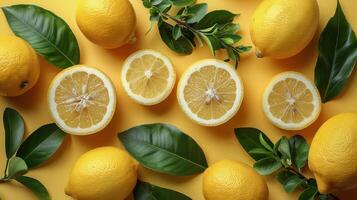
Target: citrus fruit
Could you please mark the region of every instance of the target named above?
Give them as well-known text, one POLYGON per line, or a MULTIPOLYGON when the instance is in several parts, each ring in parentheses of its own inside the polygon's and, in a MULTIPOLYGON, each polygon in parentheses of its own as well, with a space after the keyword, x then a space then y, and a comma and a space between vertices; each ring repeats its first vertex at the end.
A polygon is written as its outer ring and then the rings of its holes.
POLYGON ((267 118, 275 125, 280 128, 287 130, 300 130, 312 124, 319 116, 321 109, 321 102, 318 90, 312 82, 307 79, 304 75, 296 72, 284 72, 275 76, 265 89, 262 103, 264 112, 267 118))
POLYGON ((243 85, 240 77, 233 67, 226 63, 225 62, 213 59, 206 59, 193 64, 183 75, 178 85, 177 94, 178 101, 183 111, 189 118, 198 123, 205 126, 217 126, 224 123, 233 117, 239 109, 243 98, 243 85))
POLYGON ((262 176, 255 172, 253 168, 241 162, 234 161, 228 160, 223 160, 216 163, 211 166, 204 172, 203 177, 203 193, 206 200, 268 200, 269 196, 269 191, 266 183, 262 176))
POLYGON ((50 111, 57 125, 64 131, 71 134, 80 135, 86 135, 98 132, 104 128, 109 123, 113 116, 116 105, 116 96, 115 89, 110 79, 102 72, 97 69, 82 65, 78 65, 66 69, 59 73, 53 80, 49 88, 48 99, 50 111))
POLYGON ((308 164, 316 179, 319 191, 322 193, 326 194, 338 191, 345 190, 357 187, 357 113, 344 113, 335 116, 326 121, 319 129, 313 139, 310 147, 308 159, 308 164))
POLYGON ((252 40, 256 48, 256 53, 258 57, 270 57, 280 59, 287 58, 296 55, 304 49, 312 39, 318 27, 319 21, 319 8, 316 0, 263 0, 254 13, 251 21, 250 32, 252 40))
POLYGON ((137 181, 137 165, 134 161, 125 151, 112 147, 101 147, 89 151, 83 154, 75 163, 70 173, 68 183, 65 189, 66 194, 77 200, 124 200, 131 192, 134 188, 137 181))
POLYGON ((37 56, 35 52, 31 46, 24 40, 18 37, 14 36, 9 36, 1 35, 0 40, 0 96, 18 96, 25 93, 33 87, 36 83, 39 77, 40 72, 40 68, 37 56))
POLYGON ((135 34, 136 18, 134 10, 131 4, 128 0, 79 0, 77 6, 76 19, 78 26, 82 32, 90 41, 107 49, 111 49, 120 47, 124 45, 135 41, 135 34))
POLYGON ((130 97, 138 103, 144 105, 152 105, 157 104, 161 102, 166 99, 171 92, 174 86, 176 78, 176 74, 173 68, 172 64, 168 58, 160 53, 152 50, 142 50, 134 53, 127 58, 124 62, 121 75, 121 79, 124 89, 128 95, 130 97))

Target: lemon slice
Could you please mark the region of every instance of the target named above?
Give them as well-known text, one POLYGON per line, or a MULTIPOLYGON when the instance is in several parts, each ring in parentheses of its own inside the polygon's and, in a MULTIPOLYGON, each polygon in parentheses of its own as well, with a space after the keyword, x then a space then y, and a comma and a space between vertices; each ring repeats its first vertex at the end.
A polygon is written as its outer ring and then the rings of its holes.
POLYGON ((110 79, 102 72, 94 68, 80 65, 68 68, 59 73, 53 80, 49 88, 48 99, 50 111, 57 125, 64 131, 71 134, 80 135, 87 135, 95 133, 105 128, 112 118, 116 107, 116 95, 114 87, 110 79))
POLYGON ((168 58, 160 53, 152 50, 142 50, 136 52, 128 57, 125 61, 123 65, 121 77, 122 84, 128 96, 138 103, 144 105, 154 105, 159 103, 166 99, 173 89, 176 78, 176 74, 173 68, 172 64, 168 58))
POLYGON ((205 126, 217 126, 224 123, 233 117, 239 109, 243 98, 243 84, 238 74, 233 67, 226 63, 225 62, 213 59, 206 59, 193 64, 184 74, 181 79, 178 86, 177 93, 178 101, 185 114, 194 121, 205 126))
POLYGON ((280 128, 287 130, 300 130, 312 124, 318 117, 321 110, 321 102, 318 90, 313 83, 308 80, 304 75, 296 72, 284 72, 274 77, 265 90, 263 97, 263 109, 266 116, 273 124, 280 128))

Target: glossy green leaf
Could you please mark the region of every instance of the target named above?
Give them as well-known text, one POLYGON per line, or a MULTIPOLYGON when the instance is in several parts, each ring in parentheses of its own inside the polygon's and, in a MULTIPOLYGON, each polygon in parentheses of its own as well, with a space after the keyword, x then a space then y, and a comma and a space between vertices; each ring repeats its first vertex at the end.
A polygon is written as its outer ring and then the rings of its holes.
POLYGON ((269 175, 281 168, 282 166, 281 162, 278 159, 270 157, 266 157, 258 161, 254 164, 254 169, 260 174, 264 176, 267 175, 269 175))
POLYGON ((57 150, 61 145, 63 141, 66 134, 55 124, 48 124, 43 126, 38 129, 27 138, 22 144, 17 152, 17 156, 22 158, 26 163, 29 169, 33 168, 41 164, 50 158, 57 150))
POLYGON ((19 176, 21 177, 17 177, 16 180, 17 181, 28 188, 29 189, 40 199, 38 200, 51 200, 50 196, 47 190, 43 184, 39 181, 33 178, 25 176, 19 176))
POLYGON ((205 15, 206 14, 208 9, 208 5, 206 3, 202 3, 200 4, 196 4, 192 6, 187 9, 187 14, 188 16, 186 20, 187 23, 191 24, 199 22, 205 15))
POLYGON ((27 166, 24 160, 18 157, 12 157, 9 162, 8 169, 8 173, 7 175, 10 179, 15 178, 22 175, 26 174, 28 170, 27 166))
POLYGON ((6 108, 3 115, 3 121, 5 132, 5 139, 6 155, 9 160, 16 152, 21 144, 22 138, 23 140, 24 128, 24 121, 20 114, 17 111, 10 108, 6 108))
POLYGON ((310 188, 305 189, 300 195, 298 200, 314 200, 315 196, 316 195, 318 191, 317 192, 317 188, 313 187, 308 187, 310 188))
POLYGON ((171 0, 174 5, 180 7, 188 6, 193 4, 197 1, 195 0, 171 0))
POLYGON ((215 25, 216 24, 224 24, 231 23, 237 15, 230 12, 226 10, 217 10, 210 12, 204 16, 204 18, 198 22, 195 26, 195 28, 200 29, 206 29, 215 25))
POLYGON ((161 21, 158 25, 161 38, 170 49, 180 54, 191 54, 193 50, 193 47, 190 41, 190 40, 185 37, 181 37, 176 40, 175 39, 172 35, 173 30, 173 26, 165 22, 161 21))
POLYGON ((182 33, 180 26, 176 25, 173 27, 173 29, 172 34, 174 39, 176 40, 180 38, 180 36, 181 38, 183 34, 182 33))
POLYGON ((355 34, 352 29, 351 25, 347 21, 339 2, 338 2, 335 14, 329 21, 327 25, 321 34, 319 42, 319 56, 316 64, 315 73, 315 83, 320 92, 323 103, 331 100, 340 94, 344 88, 353 71, 356 64, 357 56, 357 42, 355 34))
POLYGON ((138 181, 134 190, 134 200, 192 200, 189 197, 181 193, 168 189, 153 185, 149 183, 143 182, 138 180, 138 181))
POLYGON ((167 124, 158 124, 150 124, 138 126, 130 129, 118 134, 119 138, 124 145, 127 151, 139 162, 145 167, 162 173, 179 176, 184 176, 191 175, 203 172, 207 167, 207 162, 204 153, 197 143, 190 137, 175 127, 167 124))
POLYGON ((309 146, 306 141, 303 137, 299 135, 292 136, 294 137, 289 138, 289 141, 291 153, 292 163, 298 168, 302 168, 306 165, 308 156, 309 146))
POLYGON ((25 40, 40 54, 53 65, 63 68, 79 64, 80 58, 80 50, 75 36, 64 20, 47 10, 34 5, 13 5, 15 6, 3 7, 2 9, 11 28, 14 33, 25 40))
POLYGON ((304 181, 304 180, 299 178, 299 176, 293 173, 286 170, 282 170, 277 174, 277 178, 278 180, 283 186, 286 192, 290 193, 292 192, 301 185, 304 181))
POLYGON ((282 154, 282 158, 285 159, 289 159, 291 162, 291 157, 290 146, 289 141, 285 136, 281 138, 280 141, 278 148, 278 151, 282 154))
POLYGON ((266 149, 264 145, 262 144, 261 143, 259 138, 262 137, 266 143, 269 147, 273 148, 273 144, 269 138, 261 131, 259 129, 253 128, 236 128, 235 130, 235 134, 238 140, 244 149, 253 159, 257 161, 262 159, 266 157, 266 155, 258 154, 250 154, 249 152, 257 148, 266 149))

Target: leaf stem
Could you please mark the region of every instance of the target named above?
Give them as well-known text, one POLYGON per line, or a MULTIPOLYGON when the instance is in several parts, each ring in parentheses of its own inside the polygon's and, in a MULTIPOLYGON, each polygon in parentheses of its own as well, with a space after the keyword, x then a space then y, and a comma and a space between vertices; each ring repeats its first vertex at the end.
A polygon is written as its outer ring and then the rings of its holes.
POLYGON ((4 172, 4 178, 7 178, 7 171, 9 163, 9 160, 11 159, 7 158, 4 172))

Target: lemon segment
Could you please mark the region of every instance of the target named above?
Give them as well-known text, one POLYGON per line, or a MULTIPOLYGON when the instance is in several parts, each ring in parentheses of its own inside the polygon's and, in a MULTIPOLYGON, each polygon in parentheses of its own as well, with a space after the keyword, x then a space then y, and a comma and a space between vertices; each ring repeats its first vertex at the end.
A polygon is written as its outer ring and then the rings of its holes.
POLYGON ((206 59, 198 62, 194 64, 185 72, 180 81, 178 86, 177 93, 178 100, 181 107, 188 117, 199 124, 207 126, 217 126, 224 123, 233 117, 239 109, 243 98, 243 85, 239 76, 232 66, 222 61, 211 59, 206 59))
POLYGON ((116 105, 116 96, 114 87, 109 78, 99 70, 85 66, 74 66, 63 71, 56 76, 52 82, 49 91, 48 100, 51 113, 55 121, 59 127, 68 133, 79 135, 88 135, 99 131, 105 127, 110 121, 114 113, 116 105))
POLYGON ((287 130, 300 130, 307 127, 315 121, 319 115, 321 108, 321 102, 319 94, 315 86, 302 74, 295 72, 284 72, 274 77, 265 90, 263 97, 263 109, 266 116, 272 123, 280 128, 287 130))
POLYGON ((176 78, 176 74, 173 68, 172 64, 169 59, 160 53, 152 50, 142 50, 137 52, 136 52, 127 58, 123 65, 121 77, 122 84, 128 96, 138 103, 144 105, 154 105, 159 103, 166 99, 171 92, 174 86, 176 78))

